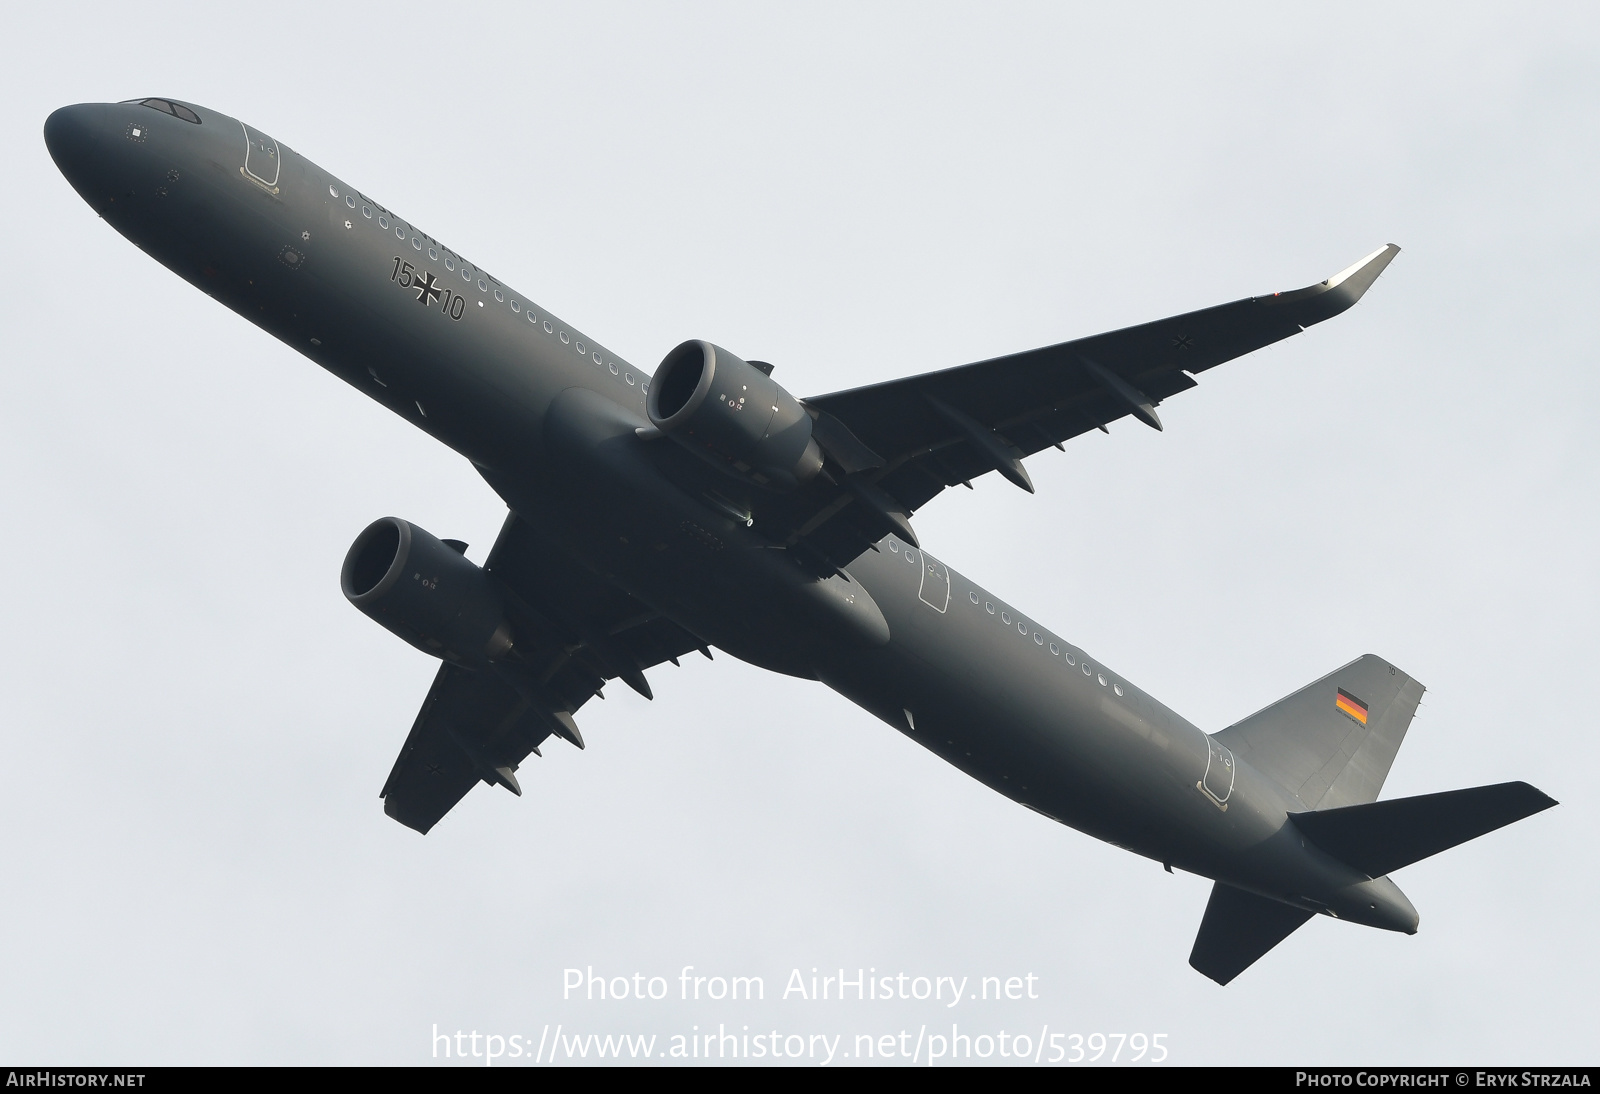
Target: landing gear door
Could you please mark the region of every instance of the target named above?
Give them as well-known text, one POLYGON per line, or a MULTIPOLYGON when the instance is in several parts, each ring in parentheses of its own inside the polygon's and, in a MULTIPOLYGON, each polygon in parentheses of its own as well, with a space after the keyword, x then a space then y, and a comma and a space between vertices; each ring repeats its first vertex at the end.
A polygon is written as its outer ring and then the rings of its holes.
POLYGON ((277 194, 281 163, 278 145, 274 139, 241 122, 246 144, 244 162, 240 170, 245 177, 271 194, 277 194))
POLYGON ((948 569, 923 551, 921 555, 922 568, 919 597, 924 603, 941 613, 946 613, 950 597, 950 583, 948 569))

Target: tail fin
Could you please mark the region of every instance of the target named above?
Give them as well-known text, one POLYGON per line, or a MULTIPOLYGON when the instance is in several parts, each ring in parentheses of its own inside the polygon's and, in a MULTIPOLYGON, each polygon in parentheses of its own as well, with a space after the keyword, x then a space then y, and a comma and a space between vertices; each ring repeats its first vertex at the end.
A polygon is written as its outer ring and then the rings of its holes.
POLYGON ((1522 781, 1499 784, 1290 815, 1292 821, 1306 836, 1328 854, 1376 878, 1558 804, 1542 792, 1522 781))
POLYGON ((1191 967, 1224 986, 1310 919, 1314 913, 1216 882, 1189 960, 1191 967))
POLYGON ((1382 659, 1368 654, 1215 735, 1238 756, 1294 793, 1309 809, 1332 808, 1375 802, 1423 694, 1423 686, 1382 659))

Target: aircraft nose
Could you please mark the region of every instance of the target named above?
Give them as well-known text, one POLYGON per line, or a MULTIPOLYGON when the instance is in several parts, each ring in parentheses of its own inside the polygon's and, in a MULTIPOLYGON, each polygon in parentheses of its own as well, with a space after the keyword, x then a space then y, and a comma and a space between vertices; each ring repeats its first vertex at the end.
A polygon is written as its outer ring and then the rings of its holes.
POLYGON ((65 170, 68 163, 81 160, 97 140, 95 121, 96 110, 94 104, 78 104, 57 109, 47 118, 44 128, 44 136, 47 147, 58 166, 65 170))
POLYGON ((92 205, 98 206, 98 164, 105 158, 104 139, 111 124, 106 104, 78 104, 57 109, 45 121, 44 136, 47 147, 58 168, 78 192, 92 205))

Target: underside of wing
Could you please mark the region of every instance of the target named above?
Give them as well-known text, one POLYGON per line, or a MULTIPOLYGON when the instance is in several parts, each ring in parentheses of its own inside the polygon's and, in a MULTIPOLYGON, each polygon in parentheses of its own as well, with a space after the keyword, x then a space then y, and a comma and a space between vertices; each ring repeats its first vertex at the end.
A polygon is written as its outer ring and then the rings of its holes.
POLYGON ((386 815, 424 835, 480 781, 504 785, 521 795, 514 771, 550 734, 550 730, 508 682, 443 663, 381 792, 386 815))
POLYGON ((572 560, 511 513, 484 567, 504 591, 516 640, 508 656, 474 670, 450 663, 442 664, 381 793, 387 815, 424 834, 479 782, 522 793, 515 772, 552 735, 583 749, 584 740, 572 716, 611 679, 620 679, 647 698, 651 695, 643 670, 705 647, 702 641, 572 560))
MULTIPOLYGON (((890 509, 906 517, 943 490, 994 470, 1026 490, 1032 488, 1021 458, 1129 415, 1160 430, 1156 409, 1164 399, 1195 386, 1197 373, 1288 337, 1352 307, 1400 250, 1389 244, 1325 281, 1299 290, 1249 298, 1124 329, 949 369, 808 399, 806 405, 841 442, 823 449, 852 455, 835 461, 835 479, 856 481, 831 498, 833 512, 814 516, 801 534, 835 557, 863 540, 851 532, 849 510, 890 509), (845 514, 840 527, 826 528, 836 514, 845 514)), ((868 520, 864 527, 882 527, 884 522, 868 520)))

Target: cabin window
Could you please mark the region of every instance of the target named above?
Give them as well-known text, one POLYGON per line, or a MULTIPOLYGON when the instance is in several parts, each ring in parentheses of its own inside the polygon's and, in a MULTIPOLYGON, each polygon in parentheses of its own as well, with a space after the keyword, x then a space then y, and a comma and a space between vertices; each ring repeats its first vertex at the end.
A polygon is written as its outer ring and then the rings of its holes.
POLYGON ((1059 656, 1060 652, 1058 645, 1053 642, 1049 644, 1049 649, 1053 657, 1054 656, 1059 656))
POLYGON ((329 184, 329 190, 330 196, 337 198, 339 195, 336 186, 329 184))
POLYGON ((985 602, 985 609, 988 614, 994 614, 996 609, 992 602, 985 602))
POLYGON ((430 260, 437 261, 439 256, 437 249, 430 247, 428 253, 430 260))
MULTIPOLYGON (((617 375, 619 371, 618 367, 614 362, 609 366, 609 370, 612 375, 617 375)), ((596 358, 598 358, 599 354, 595 354, 596 358)))
POLYGON ((354 209, 356 206, 356 200, 354 195, 346 195, 346 201, 347 207, 354 209))
POLYGON ((976 606, 979 602, 979 598, 977 592, 970 592, 969 595, 970 602, 976 606))
POLYGON ((389 225, 387 217, 379 216, 378 221, 380 228, 388 229, 389 225))
POLYGON ((561 331, 559 336, 560 340, 563 344, 568 344, 570 340, 567 332, 561 331))
POLYGON ((493 295, 497 302, 504 302, 504 297, 502 291, 498 289, 495 289, 493 295))
POLYGON ((1103 673, 1098 675, 1097 679, 1099 684, 1103 687, 1107 685, 1107 679, 1103 673))
POLYGON ((1011 624, 1011 618, 1008 612, 1001 612, 1001 618, 1002 622, 1006 624, 1011 624))
POLYGON ((1023 621, 1019 620, 1017 623, 1017 629, 1019 633, 1025 636, 1028 632, 1028 625, 1023 621))
POLYGON ((889 544, 889 548, 892 553, 899 553, 899 547, 897 543, 891 540, 889 544))
POLYGON ((545 332, 547 333, 553 333, 553 327, 550 321, 545 321, 542 325, 545 332))
POLYGON ((1113 684, 1113 690, 1118 697, 1123 696, 1124 694, 1123 690, 1119 684, 1113 684))
POLYGON ((1033 636, 1033 639, 1036 645, 1043 645, 1043 638, 1041 634, 1036 631, 1033 636))
POLYGON ((480 278, 477 282, 479 289, 484 292, 488 291, 488 286, 486 280, 480 278))
POLYGON ((625 374, 625 380, 628 385, 633 386, 636 384, 636 378, 631 372, 625 374))
POLYGON ((520 313, 521 309, 518 300, 512 299, 510 303, 511 308, 514 313, 520 313))
POLYGON ((1065 661, 1070 666, 1075 665, 1076 663, 1074 654, 1070 650, 1065 653, 1065 661))
POLYGON ((1087 663, 1083 663, 1081 667, 1084 675, 1088 676, 1092 675, 1092 671, 1091 666, 1087 663))
POLYGON ((365 219, 372 219, 373 212, 370 206, 362 206, 362 213, 365 219))
POLYGON ((587 351, 583 342, 580 341, 575 344, 576 351, 581 355, 585 355, 587 351))
POLYGON ((405 238, 405 231, 402 225, 396 224, 395 228, 395 232, 397 239, 404 240, 405 238))
MULTIPOLYGON (((596 364, 600 364, 602 360, 601 354, 596 350, 591 356, 596 364)), ((613 364, 610 369, 614 375, 617 371, 617 366, 613 364)))
POLYGON ((447 256, 444 261, 445 268, 450 271, 454 271, 455 265, 453 259, 447 256))
POLYGON ((530 323, 537 324, 537 315, 530 310, 527 314, 527 317, 530 323))
POLYGON ((471 283, 472 277, 470 272, 464 264, 461 271, 462 275, 464 281, 471 283))
POLYGON ((420 238, 413 235, 411 242, 414 250, 421 251, 422 247, 420 238))

